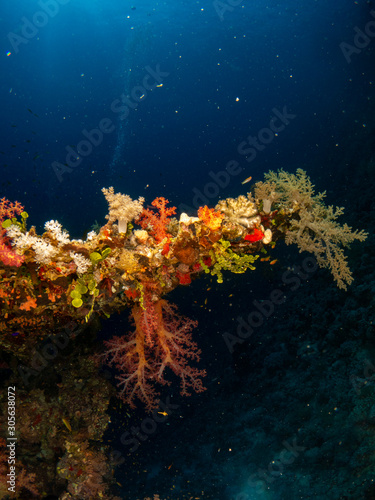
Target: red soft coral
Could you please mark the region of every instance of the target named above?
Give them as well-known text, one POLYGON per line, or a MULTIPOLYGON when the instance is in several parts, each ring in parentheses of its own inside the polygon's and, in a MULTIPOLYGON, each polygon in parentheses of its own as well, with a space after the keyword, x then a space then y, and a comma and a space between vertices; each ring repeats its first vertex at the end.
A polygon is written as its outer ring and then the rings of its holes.
POLYGON ((135 407, 134 400, 137 396, 144 403, 149 411, 157 406, 157 393, 154 387, 155 380, 163 385, 171 383, 164 378, 166 368, 170 368, 181 380, 181 395, 189 395, 190 388, 199 393, 205 390, 201 378, 206 375, 205 371, 188 365, 188 358, 199 361, 200 351, 192 340, 191 329, 197 324, 187 318, 183 318, 176 313, 176 307, 161 299, 155 302, 145 298, 145 310, 139 306, 133 307, 132 314, 136 329, 129 335, 114 338, 105 342, 107 350, 104 355, 108 363, 116 367, 121 372, 118 377, 121 398, 132 407, 135 407))
POLYGON ((264 234, 260 229, 256 228, 254 228, 252 232, 253 233, 247 234, 244 238, 244 240, 249 242, 251 243, 259 241, 263 239, 265 235, 264 234))
POLYGON ((150 209, 144 209, 136 223, 140 225, 143 229, 147 229, 157 242, 158 243, 168 236, 166 228, 170 222, 170 216, 176 213, 176 207, 165 208, 169 201, 162 197, 158 197, 150 204, 159 210, 159 213, 150 209))
POLYGON ((13 266, 20 267, 24 259, 24 258, 16 253, 12 248, 8 242, 8 238, 6 237, 6 233, 1 224, 5 219, 11 219, 23 212, 24 208, 19 202, 12 203, 4 197, 0 200, 0 261, 4 264, 8 266, 13 266))
POLYGON ((23 256, 16 254, 14 250, 7 244, 6 245, 5 241, 0 234, 0 260, 4 265, 9 266, 13 266, 20 267, 24 260, 23 256))

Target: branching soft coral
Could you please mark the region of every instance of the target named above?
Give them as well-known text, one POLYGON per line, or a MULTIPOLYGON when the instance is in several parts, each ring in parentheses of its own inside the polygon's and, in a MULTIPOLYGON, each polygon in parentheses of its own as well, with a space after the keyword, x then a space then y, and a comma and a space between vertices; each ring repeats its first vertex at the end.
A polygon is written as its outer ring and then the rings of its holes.
POLYGON ((355 240, 364 241, 368 235, 363 230, 359 231, 354 231, 346 223, 342 226, 336 221, 337 217, 343 213, 343 207, 325 207, 319 204, 312 207, 308 210, 302 208, 299 212, 299 219, 292 219, 290 229, 286 234, 285 241, 288 244, 296 243, 301 251, 307 251, 314 254, 320 267, 329 268, 339 288, 346 289, 352 282, 353 278, 347 262, 347 258, 342 247, 347 247, 355 240))
POLYGON ((4 197, 0 200, 0 220, 1 222, 5 220, 6 219, 11 219, 15 217, 16 215, 20 215, 24 208, 19 202, 12 203, 4 197))
POLYGON ((13 266, 20 267, 24 259, 22 256, 17 254, 12 248, 8 242, 8 240, 5 235, 5 231, 2 227, 1 224, 4 220, 13 218, 17 215, 19 215, 23 212, 24 208, 19 202, 12 203, 4 197, 0 201, 0 259, 5 265, 9 266, 13 266))
POLYGON ((168 200, 162 197, 158 197, 150 204, 154 207, 158 209, 159 213, 156 212, 149 209, 144 209, 140 217, 136 222, 143 228, 149 230, 149 232, 154 238, 157 243, 161 242, 164 238, 168 236, 167 231, 167 227, 171 221, 170 216, 176 213, 176 207, 171 207, 167 208, 166 206, 169 202, 168 200))
POLYGON ((118 377, 120 392, 120 397, 133 408, 136 397, 145 403, 146 407, 150 411, 157 406, 157 393, 153 384, 157 382, 163 385, 171 383, 165 379, 165 369, 170 368, 181 380, 181 394, 186 396, 190 394, 189 390, 192 389, 198 393, 205 390, 201 378, 205 375, 205 371, 188 365, 188 359, 199 361, 200 350, 197 349, 196 343, 192 341, 191 330, 197 324, 187 318, 183 318, 176 313, 176 308, 165 300, 161 299, 153 303, 149 298, 145 298, 145 310, 139 306, 133 307, 132 314, 136 329, 129 335, 113 338, 105 343, 107 350, 104 355, 108 364, 116 367, 120 373, 118 377))
POLYGON ((144 197, 140 197, 136 200, 132 200, 130 196, 119 193, 114 193, 114 187, 110 187, 107 189, 103 187, 102 191, 109 205, 109 213, 106 217, 111 225, 116 220, 118 220, 119 232, 127 232, 127 224, 140 215, 143 208, 144 197))
POLYGON ((271 171, 265 175, 266 182, 257 183, 255 187, 255 196, 260 199, 272 193, 272 200, 278 209, 290 214, 289 226, 284 240, 288 244, 296 243, 301 251, 306 251, 314 254, 320 267, 329 268, 340 289, 346 289, 353 279, 342 247, 347 247, 355 240, 363 241, 367 237, 367 233, 363 231, 354 231, 346 224, 341 226, 336 220, 345 210, 341 207, 326 206, 323 201, 326 192, 315 194, 314 187, 305 171, 298 169, 295 175, 281 170, 277 173, 271 171))

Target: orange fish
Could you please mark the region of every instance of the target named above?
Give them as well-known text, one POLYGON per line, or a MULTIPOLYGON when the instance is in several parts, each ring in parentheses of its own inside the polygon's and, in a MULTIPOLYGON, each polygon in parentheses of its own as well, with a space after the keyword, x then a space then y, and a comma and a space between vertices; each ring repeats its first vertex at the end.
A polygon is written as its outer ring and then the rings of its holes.
POLYGON ((271 261, 270 264, 270 265, 274 265, 277 261, 277 259, 275 259, 271 261))
POLYGON ((242 183, 242 185, 243 185, 251 181, 252 177, 253 176, 250 176, 246 178, 242 183))

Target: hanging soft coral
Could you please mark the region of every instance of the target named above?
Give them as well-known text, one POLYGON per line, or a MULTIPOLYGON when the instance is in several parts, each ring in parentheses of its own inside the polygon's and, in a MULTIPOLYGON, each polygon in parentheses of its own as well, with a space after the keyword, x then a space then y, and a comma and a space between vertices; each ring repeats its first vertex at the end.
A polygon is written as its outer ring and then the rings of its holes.
POLYGON ((145 297, 145 309, 139 306, 133 307, 132 314, 136 329, 129 335, 113 338, 105 343, 107 350, 104 355, 109 365, 115 366, 120 372, 118 385, 120 389, 120 397, 132 407, 136 406, 133 401, 136 397, 146 404, 146 408, 150 411, 157 406, 157 393, 153 385, 155 381, 163 385, 170 384, 164 377, 166 368, 170 368, 181 380, 181 395, 190 395, 190 388, 198 393, 205 390, 201 379, 207 372, 188 365, 188 358, 199 361, 200 351, 192 340, 190 331, 197 323, 176 313, 176 307, 161 299, 153 303, 149 298, 145 297))
POLYGON ((217 231, 221 226, 222 220, 224 219, 224 215, 218 211, 214 209, 203 206, 198 209, 198 215, 199 219, 203 221, 206 226, 213 231, 217 231))
POLYGON ((164 238, 168 237, 167 227, 170 222, 170 216, 176 213, 176 207, 165 207, 169 202, 168 200, 162 197, 158 197, 150 204, 154 207, 158 209, 159 213, 150 209, 144 209, 140 217, 135 223, 140 224, 143 229, 147 229, 148 231, 154 238, 157 243, 161 242, 164 238))

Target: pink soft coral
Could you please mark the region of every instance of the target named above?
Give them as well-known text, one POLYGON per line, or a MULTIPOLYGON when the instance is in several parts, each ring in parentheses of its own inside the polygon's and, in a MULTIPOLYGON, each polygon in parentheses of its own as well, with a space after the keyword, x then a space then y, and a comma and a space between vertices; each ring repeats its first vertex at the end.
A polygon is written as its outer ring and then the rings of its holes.
POLYGON ((181 395, 190 395, 190 388, 198 393, 205 390, 201 379, 207 372, 188 365, 188 358, 199 361, 200 351, 192 340, 191 329, 196 326, 196 322, 180 316, 176 313, 176 306, 169 304, 166 300, 160 299, 155 303, 145 298, 145 309, 135 305, 132 311, 132 315, 135 325, 135 330, 129 335, 114 338, 105 342, 107 350, 104 355, 109 365, 115 366, 121 372, 118 377, 120 392, 120 397, 132 407, 135 407, 134 400, 137 396, 144 403, 149 411, 156 407, 158 394, 152 384, 156 381, 163 385, 170 384, 164 377, 166 367, 170 368, 181 380, 181 395))

